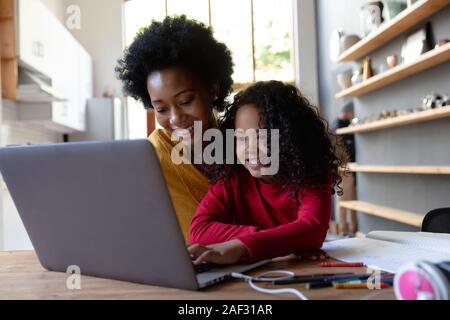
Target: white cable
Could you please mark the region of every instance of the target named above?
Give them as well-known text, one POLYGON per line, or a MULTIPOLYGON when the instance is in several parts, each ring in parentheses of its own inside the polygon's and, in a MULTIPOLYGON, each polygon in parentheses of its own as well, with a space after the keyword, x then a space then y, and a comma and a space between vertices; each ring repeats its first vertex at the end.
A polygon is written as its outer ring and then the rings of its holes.
POLYGON ((252 280, 249 280, 248 282, 250 286, 251 287, 255 290, 263 293, 272 294, 277 294, 290 293, 294 295, 300 299, 301 300, 308 300, 302 293, 297 290, 292 288, 274 289, 268 289, 260 287, 254 284, 252 280))
POLYGON ((251 280, 255 282, 271 282, 277 280, 277 281, 282 280, 286 280, 294 278, 295 274, 294 272, 283 270, 272 270, 274 271, 270 271, 262 273, 255 277, 248 276, 241 273, 237 273, 235 272, 231 273, 231 276, 235 278, 242 279, 246 280, 247 281, 251 280), (271 275, 270 277, 268 276, 271 275))
POLYGON ((277 270, 275 271, 271 271, 263 273, 256 277, 247 276, 241 273, 230 273, 233 278, 243 279, 250 284, 248 285, 253 289, 259 292, 270 294, 280 294, 289 293, 294 295, 298 298, 302 300, 308 300, 302 293, 295 289, 291 288, 273 289, 263 288, 253 283, 256 282, 271 282, 277 280, 284 280, 293 278, 296 275, 292 272, 283 270, 277 270), (270 274, 282 274, 285 276, 275 277, 266 277, 270 274))

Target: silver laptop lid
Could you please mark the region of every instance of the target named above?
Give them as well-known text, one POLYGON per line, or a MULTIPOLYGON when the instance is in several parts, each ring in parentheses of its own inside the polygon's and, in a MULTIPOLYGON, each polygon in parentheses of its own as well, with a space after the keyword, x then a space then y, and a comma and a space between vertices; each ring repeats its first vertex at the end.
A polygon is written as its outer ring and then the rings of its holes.
POLYGON ((68 144, 1 148, 0 153, 0 169, 41 263, 48 270, 66 272, 68 266, 80 266, 81 274, 148 284, 196 290, 198 286, 190 260, 154 149, 147 140, 131 141, 74 143, 68 144))

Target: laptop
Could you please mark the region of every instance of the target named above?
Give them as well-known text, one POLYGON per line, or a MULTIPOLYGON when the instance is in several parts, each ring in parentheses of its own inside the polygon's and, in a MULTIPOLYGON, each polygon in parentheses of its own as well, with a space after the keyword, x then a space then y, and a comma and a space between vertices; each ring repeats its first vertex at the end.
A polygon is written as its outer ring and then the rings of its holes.
POLYGON ((198 273, 189 256, 155 151, 151 143, 146 140, 71 143, 65 144, 8 147, 0 149, 0 170, 6 183, 41 264, 48 271, 66 272, 72 266, 78 267, 83 275, 168 287, 192 290, 201 289, 228 278, 232 272, 245 272, 269 262, 263 261, 254 264, 225 266, 198 273))

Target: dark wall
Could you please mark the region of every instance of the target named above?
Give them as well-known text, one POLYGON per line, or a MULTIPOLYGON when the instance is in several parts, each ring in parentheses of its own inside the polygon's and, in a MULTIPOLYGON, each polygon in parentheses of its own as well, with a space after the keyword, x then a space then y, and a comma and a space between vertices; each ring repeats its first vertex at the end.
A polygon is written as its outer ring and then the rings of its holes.
MULTIPOLYGON (((421 106, 421 99, 432 91, 450 94, 450 61, 365 95, 355 98, 335 99, 334 95, 339 91, 335 76, 342 71, 354 67, 354 63, 333 63, 329 58, 329 36, 334 29, 340 28, 348 34, 362 35, 362 28, 359 21, 359 9, 367 0, 342 0, 336 1, 318 0, 316 10, 318 37, 320 106, 322 111, 330 122, 337 116, 341 105, 350 100, 354 100, 356 117, 363 117, 386 110, 416 108, 421 106)), ((450 118, 366 133, 356 135, 357 163, 365 165, 371 164, 382 165, 450 165, 450 118)), ((435 207, 450 207, 450 175, 422 175, 374 174, 360 173, 357 177, 358 200, 424 214, 435 207)), ((408 31, 370 54, 373 68, 376 73, 385 68, 385 58, 395 52, 400 57, 401 48, 408 31)), ((372 230, 417 230, 417 228, 362 214, 358 214, 360 225, 360 231, 365 232, 372 230)), ((450 38, 450 5, 428 19, 431 23, 434 39, 450 38)))

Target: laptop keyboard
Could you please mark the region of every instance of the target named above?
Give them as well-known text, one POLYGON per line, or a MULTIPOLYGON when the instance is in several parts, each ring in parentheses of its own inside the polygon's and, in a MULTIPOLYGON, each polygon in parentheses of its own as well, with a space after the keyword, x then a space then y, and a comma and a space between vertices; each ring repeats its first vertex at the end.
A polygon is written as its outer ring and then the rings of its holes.
POLYGON ((205 264, 197 265, 193 265, 194 267, 195 273, 198 274, 210 271, 215 268, 220 267, 220 265, 215 264, 211 263, 207 263, 205 264))

